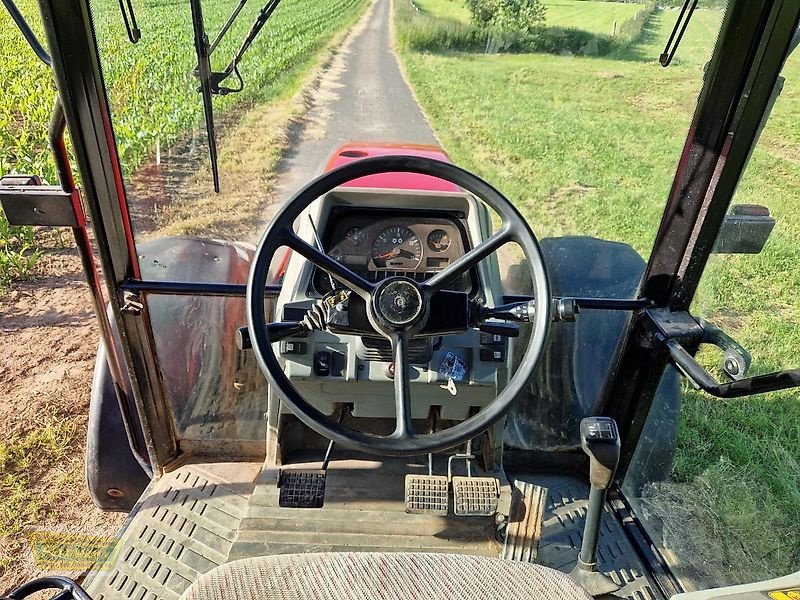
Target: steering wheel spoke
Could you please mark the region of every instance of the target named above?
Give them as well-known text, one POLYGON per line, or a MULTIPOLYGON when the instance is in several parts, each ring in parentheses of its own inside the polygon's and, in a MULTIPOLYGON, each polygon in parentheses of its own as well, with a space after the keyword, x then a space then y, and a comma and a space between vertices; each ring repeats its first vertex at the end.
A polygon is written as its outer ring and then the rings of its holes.
POLYGON ((457 259, 451 264, 423 283, 423 288, 433 292, 439 291, 473 267, 508 243, 514 240, 515 236, 511 227, 505 226, 490 237, 457 259))
POLYGON ((342 264, 331 258, 315 247, 303 240, 293 232, 287 232, 285 242, 288 247, 297 252, 313 264, 364 298, 368 298, 373 289, 374 285, 342 264))
POLYGON ((414 437, 415 433, 413 428, 411 414, 410 377, 410 363, 408 357, 408 351, 409 337, 405 332, 392 334, 391 340, 394 365, 394 382, 396 421, 395 430, 391 437, 397 439, 408 439, 414 437))

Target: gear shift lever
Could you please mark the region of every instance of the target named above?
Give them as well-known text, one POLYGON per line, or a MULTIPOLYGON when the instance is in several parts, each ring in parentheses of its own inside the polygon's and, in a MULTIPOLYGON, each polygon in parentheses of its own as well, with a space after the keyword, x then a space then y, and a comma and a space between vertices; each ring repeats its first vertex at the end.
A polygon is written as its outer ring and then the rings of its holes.
POLYGON ((581 447, 590 459, 590 492, 581 549, 576 565, 570 576, 593 596, 609 594, 621 588, 607 576, 597 570, 597 551, 603 512, 607 491, 612 482, 620 458, 620 441, 617 426, 613 419, 606 417, 589 417, 582 420, 580 426, 581 447))

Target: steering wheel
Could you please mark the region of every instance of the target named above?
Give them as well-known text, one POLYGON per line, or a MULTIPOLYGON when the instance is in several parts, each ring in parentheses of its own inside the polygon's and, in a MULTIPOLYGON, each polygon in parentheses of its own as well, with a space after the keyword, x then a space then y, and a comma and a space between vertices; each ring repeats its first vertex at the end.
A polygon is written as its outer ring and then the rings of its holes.
POLYGON ((543 351, 550 325, 552 300, 543 257, 535 235, 524 219, 507 198, 479 177, 452 164, 422 157, 404 156, 381 156, 353 162, 328 172, 306 185, 281 208, 267 227, 256 251, 247 284, 247 318, 252 346, 262 372, 290 409, 301 421, 321 435, 345 446, 371 454, 401 456, 419 455, 454 447, 476 437, 504 416, 514 399, 530 379, 543 351), (421 284, 407 277, 391 277, 376 283, 370 282, 299 237, 293 230, 293 222, 312 202, 337 187, 357 178, 389 172, 402 172, 424 174, 451 182, 470 192, 496 211, 503 220, 498 231, 421 284), (351 291, 350 324, 360 321, 359 331, 349 330, 358 335, 380 335, 390 340, 394 362, 394 383, 396 427, 391 435, 382 436, 353 430, 325 415, 304 399, 287 378, 273 350, 270 329, 275 332, 285 329, 286 323, 266 323, 264 292, 271 260, 280 247, 285 246, 298 253, 351 291), (534 299, 523 313, 533 325, 523 360, 503 391, 479 412, 466 420, 441 431, 425 434, 415 433, 411 420, 410 365, 408 357, 409 342, 412 338, 429 337, 461 332, 478 325, 483 318, 492 318, 492 311, 468 299, 468 294, 444 290, 447 285, 506 244, 516 241, 524 252, 533 282, 534 299))

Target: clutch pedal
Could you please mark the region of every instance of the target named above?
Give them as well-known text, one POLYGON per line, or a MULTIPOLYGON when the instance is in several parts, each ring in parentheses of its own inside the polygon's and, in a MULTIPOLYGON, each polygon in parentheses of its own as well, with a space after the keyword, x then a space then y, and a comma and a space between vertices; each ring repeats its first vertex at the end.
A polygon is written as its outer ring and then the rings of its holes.
POLYGON ((322 508, 324 503, 326 483, 326 470, 281 470, 278 484, 280 489, 279 498, 279 506, 290 508, 322 508))
POLYGON ((452 480, 454 500, 454 514, 458 516, 493 516, 497 511, 500 494, 499 481, 493 477, 467 477, 453 476, 452 480))
POLYGON ((444 516, 448 515, 449 501, 449 488, 447 476, 425 475, 407 474, 405 478, 405 512, 412 514, 430 514, 444 516))

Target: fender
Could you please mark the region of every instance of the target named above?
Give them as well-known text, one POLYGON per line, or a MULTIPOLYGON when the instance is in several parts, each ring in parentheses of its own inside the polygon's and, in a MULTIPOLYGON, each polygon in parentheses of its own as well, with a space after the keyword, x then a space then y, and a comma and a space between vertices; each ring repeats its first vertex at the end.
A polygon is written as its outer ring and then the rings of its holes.
MULTIPOLYGON (((538 370, 525 395, 519 399, 509 414, 504 442, 509 449, 534 451, 550 447, 570 448, 579 446, 578 425, 583 416, 590 415, 631 313, 603 310, 586 310, 572 323, 554 323, 549 341, 538 370)), ((626 244, 589 237, 542 238, 541 243, 554 295, 566 297, 634 298, 647 264, 632 247, 626 244)), ((680 408, 680 385, 678 373, 669 366, 660 385, 628 477, 635 487, 646 480, 659 481, 669 476, 674 458, 680 408)), ((527 293, 523 289, 514 293, 527 293)))

